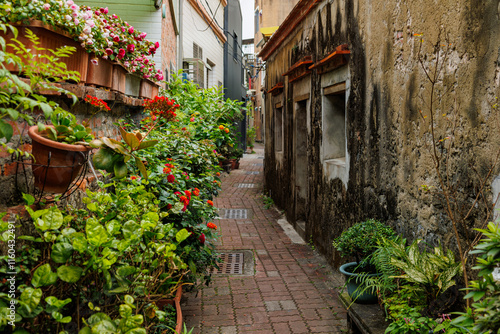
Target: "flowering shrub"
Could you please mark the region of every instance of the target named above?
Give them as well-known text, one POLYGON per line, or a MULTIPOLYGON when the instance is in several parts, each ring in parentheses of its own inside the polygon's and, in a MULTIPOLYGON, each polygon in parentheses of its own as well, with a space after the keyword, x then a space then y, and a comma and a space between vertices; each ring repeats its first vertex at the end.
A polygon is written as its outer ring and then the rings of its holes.
MULTIPOLYGON (((107 7, 103 8, 84 6, 79 6, 71 0, 60 1, 56 0, 34 0, 30 2, 25 0, 6 1, 4 6, 0 8, 0 19, 6 22, 21 22, 28 25, 30 20, 39 20, 63 31, 79 42, 87 51, 105 59, 115 60, 123 64, 128 71, 140 73, 143 78, 149 78, 155 81, 164 80, 163 71, 155 69, 155 63, 147 57, 154 55, 159 47, 159 42, 154 43, 146 39, 147 33, 138 31, 132 26, 114 14, 110 14, 107 7)), ((93 62, 98 62, 97 58, 93 58, 93 62)))
POLYGON ((93 106, 97 107, 98 110, 110 111, 111 110, 105 101, 96 97, 93 97, 89 95, 87 95, 84 100, 86 102, 92 105, 93 106))
POLYGON ((149 100, 149 99, 145 100, 143 104, 145 113, 149 113, 154 122, 158 117, 165 122, 173 121, 177 115, 174 111, 180 107, 180 105, 176 103, 173 99, 171 100, 166 97, 162 96, 162 97, 157 96, 153 99, 149 100))

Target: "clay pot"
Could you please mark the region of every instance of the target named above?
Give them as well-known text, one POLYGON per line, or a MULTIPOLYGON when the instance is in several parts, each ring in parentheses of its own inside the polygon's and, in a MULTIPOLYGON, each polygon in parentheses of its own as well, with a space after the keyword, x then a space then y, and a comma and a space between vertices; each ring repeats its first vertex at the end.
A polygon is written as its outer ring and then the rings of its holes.
POLYGON ((45 192, 60 193, 66 192, 72 182, 79 174, 81 169, 88 159, 88 154, 91 148, 83 145, 71 145, 50 140, 41 136, 38 132, 38 126, 33 126, 29 128, 28 133, 32 140, 32 153, 35 159, 32 169, 34 176, 34 183, 35 187, 45 192))
POLYGON ((158 94, 159 86, 155 83, 152 81, 148 79, 142 79, 141 82, 139 97, 143 98, 152 99, 158 94))
POLYGON ((164 306, 168 304, 170 305, 174 305, 175 306, 177 318, 175 332, 180 334, 182 331, 183 320, 182 316, 182 312, 180 304, 180 302, 182 295, 182 286, 178 286, 175 297, 172 299, 161 299, 155 303, 160 308, 160 310, 163 310, 164 306))
POLYGON ((86 82, 89 85, 95 85, 100 87, 111 88, 113 81, 113 72, 114 68, 113 63, 106 59, 98 58, 97 59, 97 64, 93 64, 92 59, 96 58, 96 57, 92 55, 89 60, 86 82))

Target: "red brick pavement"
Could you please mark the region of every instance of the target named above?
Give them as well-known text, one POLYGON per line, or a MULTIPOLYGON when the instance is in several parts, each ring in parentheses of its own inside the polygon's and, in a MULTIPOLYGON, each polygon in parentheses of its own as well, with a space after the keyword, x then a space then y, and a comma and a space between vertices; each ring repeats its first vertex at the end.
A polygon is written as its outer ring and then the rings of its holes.
POLYGON ((262 197, 263 181, 263 148, 256 145, 255 154, 246 154, 241 161, 240 169, 231 171, 222 181, 222 191, 215 201, 215 206, 221 209, 249 209, 251 216, 246 219, 223 219, 217 220, 220 236, 217 246, 218 250, 252 250, 255 259, 254 273, 248 276, 240 275, 214 275, 214 280, 212 284, 198 293, 187 293, 183 295, 182 306, 184 320, 188 328, 194 328, 193 333, 241 334, 246 333, 262 334, 309 333, 346 333, 346 312, 339 302, 335 288, 342 284, 338 274, 333 273, 324 259, 305 244, 294 244, 276 221, 281 217, 275 208, 265 209, 262 197), (255 184, 255 188, 237 188, 240 183, 255 184), (260 174, 246 174, 252 171, 260 174))

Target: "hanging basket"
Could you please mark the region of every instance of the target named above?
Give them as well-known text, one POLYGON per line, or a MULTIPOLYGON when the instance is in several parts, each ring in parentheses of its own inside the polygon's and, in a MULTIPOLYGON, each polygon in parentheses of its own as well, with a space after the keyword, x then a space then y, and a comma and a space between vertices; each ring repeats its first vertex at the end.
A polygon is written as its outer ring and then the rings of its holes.
POLYGON ((32 169, 34 176, 34 183, 35 187, 44 192, 59 193, 65 193, 68 189, 73 181, 79 174, 83 166, 88 160, 88 154, 92 147, 81 145, 71 145, 50 140, 41 136, 38 132, 38 126, 33 126, 29 128, 28 133, 32 140, 32 153, 35 159, 32 169))

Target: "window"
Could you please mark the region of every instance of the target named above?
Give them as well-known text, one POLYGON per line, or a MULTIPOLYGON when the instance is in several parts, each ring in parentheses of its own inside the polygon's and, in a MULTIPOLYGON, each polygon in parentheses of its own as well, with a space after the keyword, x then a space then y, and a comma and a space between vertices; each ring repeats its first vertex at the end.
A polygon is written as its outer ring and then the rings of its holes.
POLYGON ((193 58, 202 59, 203 59, 203 51, 201 47, 195 43, 193 43, 193 58))
POLYGON ((280 107, 275 109, 275 140, 275 151, 278 152, 282 152, 283 150, 283 109, 284 108, 280 107))
POLYGON ((257 34, 259 31, 259 8, 257 7, 256 11, 255 9, 254 20, 254 25, 255 29, 254 34, 257 34))
POLYGON ((326 95, 327 90, 326 88, 323 103, 323 160, 328 160, 337 159, 345 161, 346 153, 346 140, 345 117, 345 90, 326 95))
POLYGON ((237 34, 233 31, 233 59, 237 61, 238 61, 238 38, 237 34))

